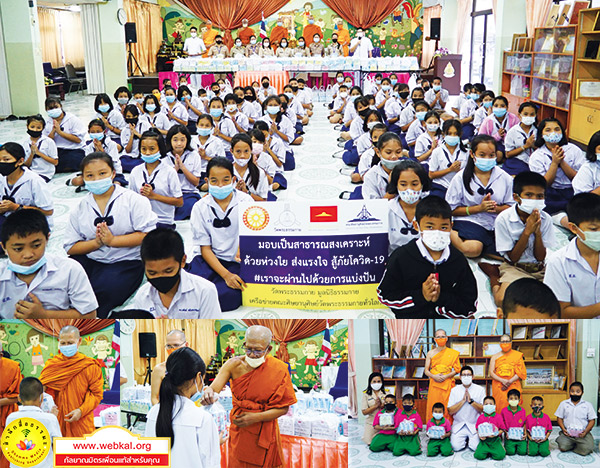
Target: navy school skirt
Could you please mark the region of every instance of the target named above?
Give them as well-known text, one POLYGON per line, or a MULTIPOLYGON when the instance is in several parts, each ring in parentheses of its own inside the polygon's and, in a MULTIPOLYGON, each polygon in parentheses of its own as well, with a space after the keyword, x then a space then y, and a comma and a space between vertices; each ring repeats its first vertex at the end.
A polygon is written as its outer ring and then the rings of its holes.
POLYGON ((192 209, 195 203, 201 198, 200 194, 193 192, 183 192, 183 206, 179 207, 176 207, 174 219, 177 221, 187 219, 190 217, 192 209))
POLYGON ((470 221, 462 220, 458 220, 453 222, 453 229, 457 231, 461 239, 466 240, 477 240, 483 244, 482 255, 488 254, 489 255, 500 255, 496 252, 495 245, 495 238, 493 230, 488 230, 477 224, 470 221))
MULTIPOLYGON (((206 262, 201 255, 196 255, 192 261, 186 265, 185 270, 190 273, 204 278, 210 281, 216 286, 218 294, 221 310, 224 312, 235 310, 242 305, 242 294, 241 290, 229 288, 222 277, 217 274, 206 262)), ((229 271, 237 275, 240 275, 240 264, 236 262, 227 261, 219 259, 222 265, 229 271)))

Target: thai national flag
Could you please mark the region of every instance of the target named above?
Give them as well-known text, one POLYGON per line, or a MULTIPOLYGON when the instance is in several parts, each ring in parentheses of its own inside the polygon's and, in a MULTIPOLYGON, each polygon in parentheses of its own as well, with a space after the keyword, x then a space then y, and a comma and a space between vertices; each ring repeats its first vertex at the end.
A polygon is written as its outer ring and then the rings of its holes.
POLYGON ((324 355, 323 361, 323 365, 327 365, 328 363, 331 359, 332 353, 331 351, 330 336, 329 324, 327 320, 327 326, 324 332, 323 340, 321 350, 323 351, 324 355))
POLYGON ((120 325, 118 320, 115 320, 112 343, 112 347, 115 351, 115 367, 118 362, 119 362, 120 356, 120 325))
POLYGON ((266 21, 265 23, 264 13, 261 13, 262 18, 260 26, 260 38, 263 39, 267 38, 266 21))

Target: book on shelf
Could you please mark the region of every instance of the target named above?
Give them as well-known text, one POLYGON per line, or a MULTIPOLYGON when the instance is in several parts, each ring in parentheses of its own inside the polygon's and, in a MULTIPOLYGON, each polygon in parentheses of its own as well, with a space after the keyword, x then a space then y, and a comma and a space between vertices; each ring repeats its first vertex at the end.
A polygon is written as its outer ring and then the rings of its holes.
POLYGON ((527 328, 528 327, 524 326, 513 327, 513 339, 519 340, 524 339, 526 339, 527 333, 527 328))
POLYGON ((421 366, 419 366, 414 368, 413 377, 416 378, 422 378, 424 377, 424 373, 425 367, 421 366))
POLYGON ((428 395, 428 389, 426 388, 420 388, 419 391, 419 397, 422 399, 427 399, 428 395))
POLYGON ((561 338, 562 329, 562 325, 553 325, 551 329, 551 332, 550 337, 553 339, 557 339, 561 338))
POLYGON ((470 321, 469 319, 469 324, 467 332, 467 336, 473 336, 476 334, 478 325, 479 319, 471 319, 470 321))
POLYGON ((560 65, 560 63, 557 59, 552 65, 551 78, 558 79, 559 79, 560 65))
POLYGON ((406 366, 395 366, 393 372, 393 378, 400 378, 404 379, 407 375, 407 371, 406 366))
POLYGON ((588 8, 589 4, 589 1, 585 0, 581 0, 583 1, 575 1, 573 5, 573 8, 570 12, 570 19, 569 24, 574 25, 574 24, 578 24, 579 16, 579 12, 580 10, 588 8))
POLYGON ((381 367, 381 374, 382 374, 384 378, 392 378, 394 366, 391 366, 385 365, 381 367))
POLYGON ((575 34, 569 34, 567 40, 567 42, 564 49, 564 52, 574 52, 576 40, 576 38, 575 34))
POLYGON ((460 331, 461 321, 461 319, 455 319, 453 322, 453 324, 451 332, 451 336, 458 336, 460 331))
POLYGON ((551 34, 553 33, 548 33, 550 34, 547 34, 543 44, 542 45, 540 51, 543 52, 553 52, 555 44, 555 40, 553 35, 551 34))
MULTIPOLYGON (((537 327, 533 327, 532 330, 532 339, 545 339, 546 330, 546 326, 539 326, 537 327)), ((550 95, 552 95, 552 91, 556 92, 557 88, 553 87, 551 90, 550 95)), ((555 98, 553 102, 556 102, 555 98)), ((550 97, 549 100, 550 102, 550 97)))

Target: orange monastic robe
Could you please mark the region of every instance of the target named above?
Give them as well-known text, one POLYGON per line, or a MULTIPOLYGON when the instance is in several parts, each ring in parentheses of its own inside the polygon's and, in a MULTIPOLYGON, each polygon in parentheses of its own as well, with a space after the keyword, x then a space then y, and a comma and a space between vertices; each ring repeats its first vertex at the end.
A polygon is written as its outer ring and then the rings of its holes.
MULTIPOLYGON (((7 398, 17 398, 19 394, 19 386, 23 377, 21 373, 19 364, 11 359, 5 358, 0 356, 0 399, 7 398)), ((11 413, 18 410, 18 405, 15 403, 10 405, 0 406, 0 436, 4 430, 7 416, 11 413)), ((9 468, 9 463, 8 461, 0 451, 0 468, 9 468)))
POLYGON ((338 27, 337 33, 338 35, 338 43, 342 45, 343 47, 343 53, 344 57, 349 55, 349 51, 350 37, 349 32, 347 29, 338 27))
POLYGON ((525 364, 523 358, 523 353, 512 349, 496 359, 494 373, 498 376, 506 379, 510 379, 516 374, 519 378, 504 391, 500 382, 492 379, 492 394, 496 402, 496 412, 498 413, 508 406, 508 399, 507 395, 508 391, 514 388, 522 392, 521 380, 526 379, 527 374, 525 364))
MULTIPOLYGON (((254 370, 235 379, 231 380, 231 388, 233 396, 233 408, 231 412, 231 421, 242 413, 260 412, 272 409, 288 407, 296 403, 296 398, 290 377, 287 364, 274 357, 267 355, 264 363, 254 370)), ((230 428, 229 451, 228 467, 245 468, 252 468, 265 467, 275 468, 284 465, 283 453, 277 419, 241 428, 232 423, 230 428)))
MULTIPOLYGON (((313 38, 315 34, 318 34, 323 40, 323 33, 320 27, 315 24, 308 24, 308 25, 304 27, 303 33, 302 35, 305 39, 306 48, 307 47, 309 47, 313 42, 313 38)), ((339 40, 339 35, 338 38, 339 40)))
POLYGON ((95 430, 93 410, 100 404, 103 396, 103 379, 101 367, 97 360, 88 357, 78 352, 75 356, 68 358, 61 353, 47 361, 40 375, 40 379, 54 399, 59 409, 58 420, 64 437, 80 437, 91 433, 95 430), (65 422, 65 415, 78 408, 82 411, 82 416, 78 421, 70 423, 65 422))
POLYGON ((207 49, 214 43, 216 36, 220 34, 219 33, 218 31, 212 28, 206 30, 203 34, 203 41, 207 49))
POLYGON ((278 46, 280 41, 284 38, 289 39, 289 31, 285 27, 281 26, 275 26, 271 31, 270 40, 271 46, 275 51, 278 46))
POLYGON ((249 45, 251 36, 255 35, 255 31, 251 28, 249 27, 245 27, 247 28, 240 29, 238 32, 238 36, 241 40, 243 45, 249 45))
MULTIPOLYGON (((427 399, 427 411, 426 422, 432 419, 432 407, 434 403, 440 402, 444 404, 445 408, 445 417, 450 418, 447 409, 447 405, 450 393, 455 384, 455 378, 449 378, 442 382, 437 382, 433 379, 429 379, 429 387, 427 399)), ((461 367, 459 359, 459 352, 451 348, 447 348, 434 355, 431 359, 431 363, 430 372, 434 374, 449 374, 453 369, 456 373, 460 373, 461 367)))

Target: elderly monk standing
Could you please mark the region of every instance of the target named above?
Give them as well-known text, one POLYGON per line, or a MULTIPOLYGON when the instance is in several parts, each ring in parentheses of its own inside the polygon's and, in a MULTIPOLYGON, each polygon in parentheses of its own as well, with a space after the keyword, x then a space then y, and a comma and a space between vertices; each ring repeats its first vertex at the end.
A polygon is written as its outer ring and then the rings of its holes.
MULTIPOLYGON (((18 410, 17 404, 19 392, 19 386, 22 379, 23 379, 20 368, 19 363, 7 358, 3 357, 2 350, 2 343, 0 340, 0 436, 4 430, 7 416, 13 412, 18 410)), ((9 468, 9 463, 8 461, 0 451, 0 468, 9 468)))
POLYGON ((220 34, 219 33, 218 31, 213 29, 212 26, 212 22, 207 20, 206 24, 206 28, 203 34, 203 41, 207 49, 207 50, 214 44, 216 36, 220 34))
POLYGON ((305 44, 308 49, 313 42, 313 38, 317 33, 320 37, 322 41, 323 37, 323 33, 321 27, 315 24, 314 18, 311 14, 308 19, 309 24, 304 27, 302 35, 305 40, 305 44))
POLYGON ((279 18, 276 25, 271 31, 270 37, 271 47, 275 50, 278 48, 280 43, 283 38, 288 39, 289 37, 289 33, 288 29, 283 26, 283 21, 279 18))
POLYGON ((250 38, 255 35, 255 31, 251 28, 249 27, 248 20, 243 18, 242 23, 242 28, 238 30, 238 36, 241 40, 242 41, 242 45, 247 46, 250 42, 250 38))
POLYGON ((103 381, 102 370, 98 361, 83 354, 78 351, 82 341, 78 328, 69 325, 62 328, 59 334, 59 347, 60 353, 47 361, 40 375, 40 379, 47 390, 54 398, 59 410, 58 419, 64 437, 80 437, 91 433, 95 430, 93 410, 100 404, 103 396, 103 381))
POLYGON ((427 400, 427 413, 426 420, 429 421, 432 417, 432 408, 433 404, 439 402, 444 404, 445 410, 445 418, 450 418, 447 410, 450 393, 455 384, 454 376, 460 373, 461 368, 459 358, 459 352, 446 346, 448 339, 445 330, 439 329, 435 333, 435 340, 437 347, 432 349, 427 353, 424 372, 430 379, 427 400))
POLYGON ((500 344, 502 351, 492 356, 489 367, 492 380, 492 394, 496 402, 496 413, 498 413, 508 406, 508 399, 507 395, 508 391, 514 388, 522 392, 521 380, 526 379, 527 374, 523 356, 523 353, 512 349, 512 341, 510 336, 505 334, 501 337, 500 344))
MULTIPOLYGON (((156 365, 153 370, 151 381, 151 400, 153 406, 159 402, 159 392, 161 384, 166 372, 166 359, 165 361, 156 365)), ((182 330, 174 329, 167 333, 165 348, 168 356, 177 349, 188 346, 185 334, 182 330)))
POLYGON ((268 354, 271 350, 272 331, 262 326, 251 326, 247 329, 244 347, 246 355, 233 358, 225 363, 212 384, 204 389, 203 404, 211 404, 216 400, 216 396, 230 380, 233 397, 233 408, 231 414, 229 457, 228 466, 239 468, 252 468, 263 467, 276 468, 284 466, 283 454, 277 418, 287 413, 289 407, 297 402, 294 392, 287 364, 268 354))

